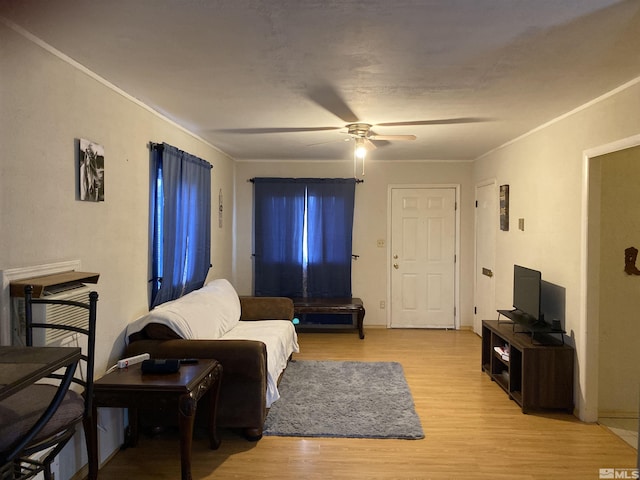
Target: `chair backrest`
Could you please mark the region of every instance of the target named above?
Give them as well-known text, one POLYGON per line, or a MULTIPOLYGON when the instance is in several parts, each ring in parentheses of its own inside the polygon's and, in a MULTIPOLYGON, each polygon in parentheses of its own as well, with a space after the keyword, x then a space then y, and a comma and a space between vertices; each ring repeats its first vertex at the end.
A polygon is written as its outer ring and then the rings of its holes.
MULTIPOLYGON (((26 346, 33 346, 35 329, 50 329, 67 331, 86 336, 86 343, 83 347, 81 359, 84 363, 85 369, 78 368, 72 381, 84 388, 84 410, 85 417, 91 415, 95 356, 95 343, 98 293, 92 290, 88 296, 88 303, 73 300, 38 298, 33 298, 33 287, 28 284, 25 288, 25 302, 26 346), (75 321, 73 325, 64 323, 64 318, 55 322, 38 323, 34 322, 33 308, 35 304, 61 305, 86 310, 87 314, 86 325, 79 326, 75 321), (82 379, 82 369, 85 373, 82 379)), ((50 377, 61 379, 62 375, 54 374, 50 377)))

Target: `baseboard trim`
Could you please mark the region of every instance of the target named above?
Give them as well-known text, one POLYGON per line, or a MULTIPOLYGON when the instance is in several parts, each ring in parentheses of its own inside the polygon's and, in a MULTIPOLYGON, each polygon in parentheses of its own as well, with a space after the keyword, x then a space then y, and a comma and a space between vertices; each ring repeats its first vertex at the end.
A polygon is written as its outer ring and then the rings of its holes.
POLYGON ((617 418, 624 419, 626 418, 635 419, 639 418, 639 411, 616 411, 598 410, 598 418, 617 418))

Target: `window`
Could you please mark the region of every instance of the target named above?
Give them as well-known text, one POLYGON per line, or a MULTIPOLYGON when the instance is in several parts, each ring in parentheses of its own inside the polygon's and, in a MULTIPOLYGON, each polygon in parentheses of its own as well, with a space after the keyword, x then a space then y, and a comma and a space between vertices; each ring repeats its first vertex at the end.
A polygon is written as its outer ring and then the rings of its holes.
POLYGON ((203 160, 167 144, 152 144, 151 153, 150 211, 151 251, 151 293, 150 308, 179 297, 202 286, 207 275, 210 265, 211 219, 211 165, 203 160))
POLYGON ((318 298, 351 297, 352 228, 355 191, 355 179, 312 179, 256 178, 254 182, 254 244, 255 248, 254 281, 255 295, 264 296, 314 297, 318 298))

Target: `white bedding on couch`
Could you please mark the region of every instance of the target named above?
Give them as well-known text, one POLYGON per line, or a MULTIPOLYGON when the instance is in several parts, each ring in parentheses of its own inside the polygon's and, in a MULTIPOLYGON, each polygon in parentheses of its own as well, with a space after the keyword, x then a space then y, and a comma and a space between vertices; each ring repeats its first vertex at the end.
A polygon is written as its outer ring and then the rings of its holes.
POLYGON ((292 353, 299 353, 296 331, 291 321, 285 320, 259 320, 257 321, 241 321, 231 330, 223 336, 221 340, 256 340, 265 343, 267 350, 267 364, 268 376, 266 402, 267 409, 280 397, 277 387, 277 381, 287 365, 288 360, 292 353))
POLYGON ((175 300, 157 306, 148 313, 127 326, 126 339, 133 333, 140 331, 149 323, 159 323, 167 326, 184 339, 218 339, 238 324, 240 317, 241 310, 239 298, 234 288, 227 280, 219 279, 210 282, 199 289, 191 292, 175 300))
POLYGON ((187 339, 256 340, 265 343, 267 350, 267 363, 268 377, 266 397, 266 408, 270 407, 272 403, 278 399, 277 381, 292 354, 299 352, 297 337, 293 324, 287 320, 274 320, 240 321, 240 301, 234 288, 226 279, 215 279, 201 288, 173 301, 160 305, 127 326, 125 337, 126 343, 131 334, 141 331, 148 323, 158 323, 169 327, 181 337, 187 339))

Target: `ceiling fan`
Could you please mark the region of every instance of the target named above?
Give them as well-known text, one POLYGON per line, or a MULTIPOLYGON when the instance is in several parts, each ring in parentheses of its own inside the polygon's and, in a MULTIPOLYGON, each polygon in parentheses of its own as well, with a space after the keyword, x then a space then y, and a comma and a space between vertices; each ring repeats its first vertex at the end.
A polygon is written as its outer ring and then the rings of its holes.
MULTIPOLYGON (((397 141, 414 140, 418 137, 414 135, 381 135, 377 134, 371 130, 372 126, 371 124, 363 123, 352 123, 346 125, 348 135, 356 140, 356 155, 358 155, 358 148, 363 148, 367 150, 371 150, 376 148, 376 145, 371 141, 397 141)), ((363 152, 359 155, 363 156, 363 152)))
POLYGON ((472 117, 467 117, 391 122, 372 124, 361 122, 342 98, 334 87, 326 84, 317 88, 312 89, 307 92, 307 98, 342 120, 346 124, 342 126, 298 127, 278 127, 256 128, 222 129, 216 131, 225 133, 254 134, 312 132, 341 130, 350 136, 344 140, 355 139, 354 159, 359 158, 364 159, 366 152, 394 141, 409 141, 416 140, 416 135, 409 134, 397 135, 384 135, 376 133, 371 128, 376 127, 419 126, 432 125, 447 125, 483 122, 487 119, 472 117))

